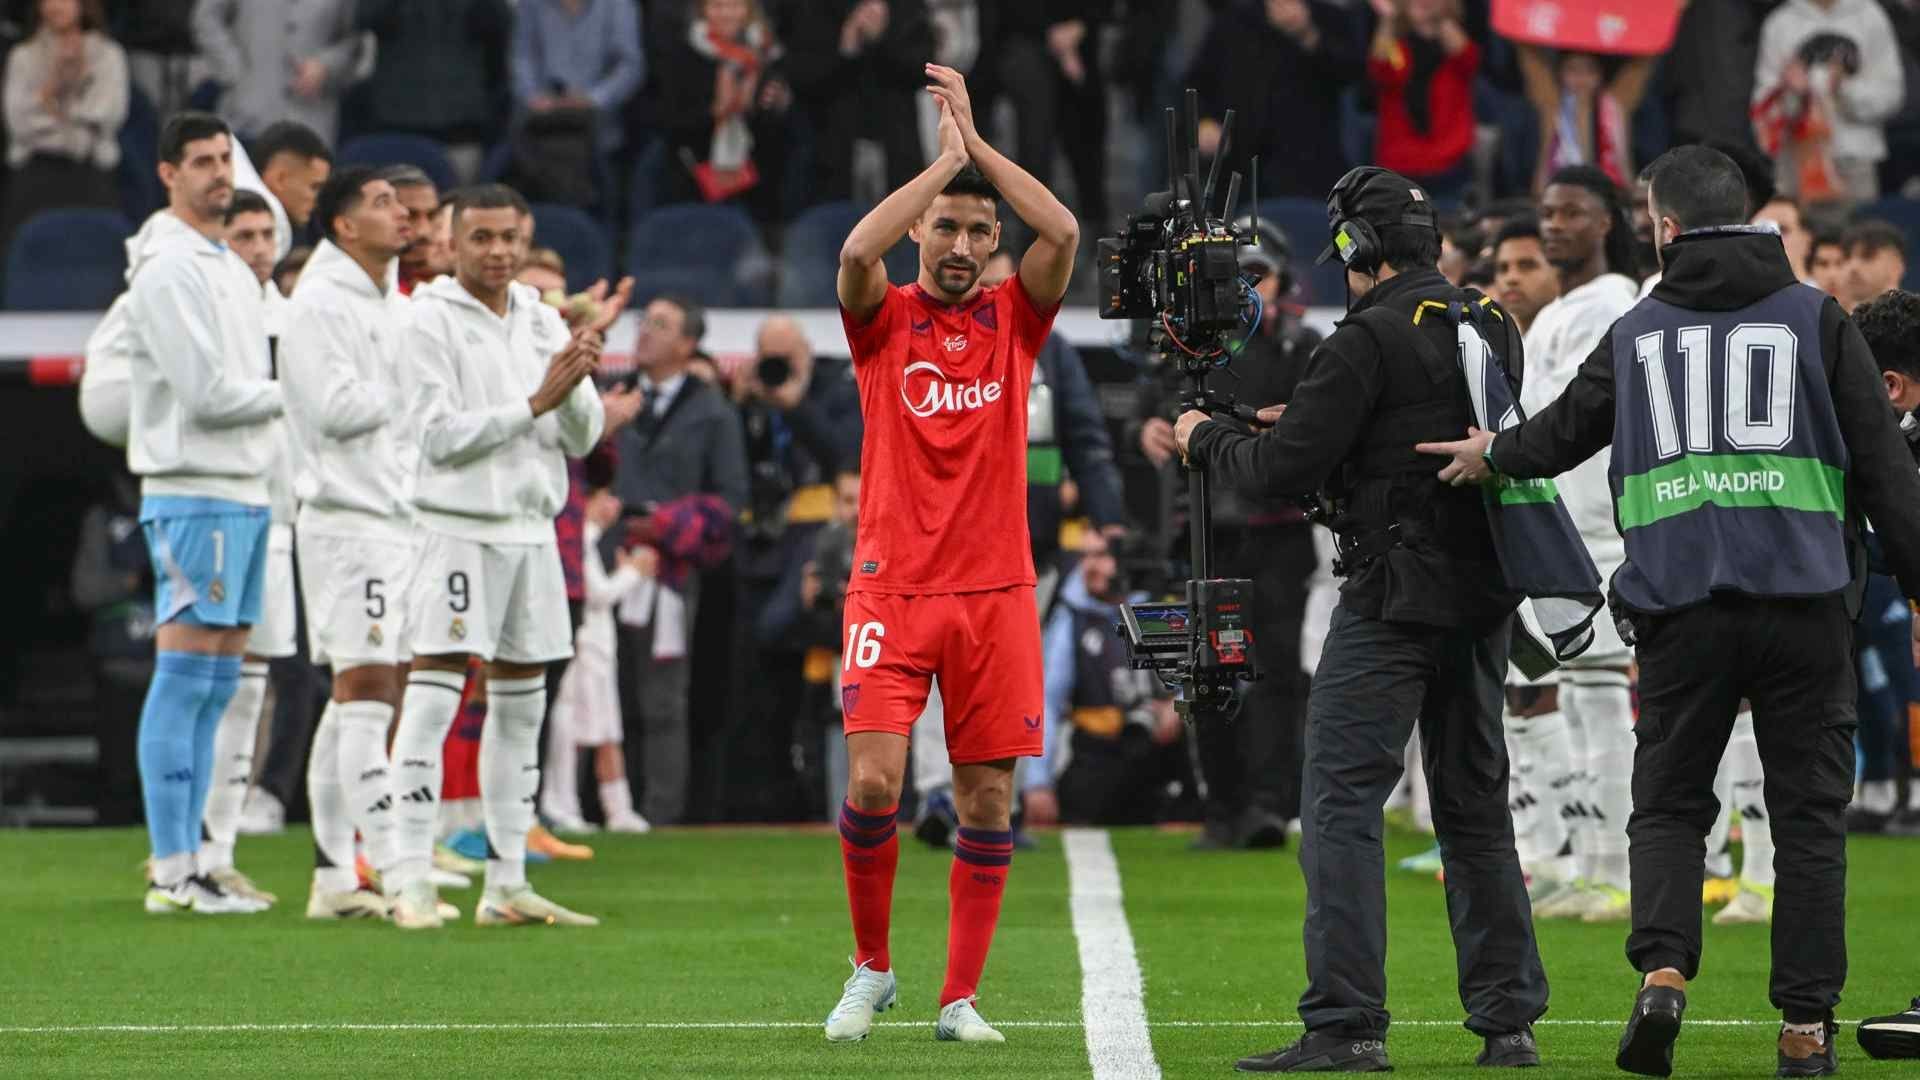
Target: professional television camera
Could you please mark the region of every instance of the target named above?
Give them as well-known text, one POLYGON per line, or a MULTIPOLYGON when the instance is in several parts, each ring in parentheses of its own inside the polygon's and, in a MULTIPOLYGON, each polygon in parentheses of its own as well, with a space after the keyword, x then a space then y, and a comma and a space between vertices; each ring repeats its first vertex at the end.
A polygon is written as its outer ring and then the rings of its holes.
MULTIPOLYGON (((1142 212, 1129 217, 1119 235, 1098 241, 1101 318, 1146 320, 1149 348, 1177 367, 1187 381, 1180 405, 1255 423, 1255 410, 1205 386, 1207 374, 1230 363, 1240 346, 1256 332, 1263 313, 1252 280, 1240 271, 1238 249, 1256 243, 1257 213, 1246 227, 1231 226, 1242 177, 1235 171, 1228 179, 1220 215, 1210 214, 1221 160, 1230 146, 1234 111, 1225 112, 1220 146, 1202 186, 1199 167, 1197 91, 1186 91, 1186 171, 1181 175, 1176 110, 1166 109, 1169 190, 1148 194, 1142 212)), ((1117 630, 1127 638, 1132 667, 1153 670, 1169 688, 1177 690, 1176 708, 1190 720, 1209 715, 1230 717, 1237 708, 1235 684, 1260 678, 1250 624, 1255 592, 1251 580, 1214 578, 1208 477, 1205 470, 1189 465, 1191 580, 1184 583, 1185 603, 1123 604, 1117 630)), ((1250 187, 1257 201, 1258 163, 1254 161, 1250 187)))

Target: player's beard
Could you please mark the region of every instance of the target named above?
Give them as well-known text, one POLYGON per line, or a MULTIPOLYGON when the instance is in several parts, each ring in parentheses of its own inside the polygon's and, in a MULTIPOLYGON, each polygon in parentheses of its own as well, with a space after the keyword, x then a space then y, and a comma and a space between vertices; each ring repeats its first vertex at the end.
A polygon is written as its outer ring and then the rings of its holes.
POLYGON ((942 290, 951 295, 960 296, 970 291, 981 275, 981 267, 972 263, 955 260, 941 262, 936 270, 935 277, 942 290))

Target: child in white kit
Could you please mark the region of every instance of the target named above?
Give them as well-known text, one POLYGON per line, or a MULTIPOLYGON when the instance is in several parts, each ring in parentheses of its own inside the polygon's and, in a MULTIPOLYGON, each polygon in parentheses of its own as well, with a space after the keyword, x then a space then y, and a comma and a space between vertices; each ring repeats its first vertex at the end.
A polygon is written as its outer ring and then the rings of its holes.
POLYGON ((548 730, 548 768, 544 771, 541 810, 559 832, 591 831, 581 811, 577 786, 577 751, 583 747, 594 750, 594 769, 608 831, 645 834, 651 824, 635 811, 625 768, 623 720, 617 678, 617 641, 612 608, 631 591, 654 580, 658 570, 659 554, 650 546, 619 550, 612 574, 605 569, 598 547, 603 534, 620 518, 621 500, 602 487, 589 496, 584 523, 584 560, 585 612, 575 640, 575 655, 561 682, 548 730))

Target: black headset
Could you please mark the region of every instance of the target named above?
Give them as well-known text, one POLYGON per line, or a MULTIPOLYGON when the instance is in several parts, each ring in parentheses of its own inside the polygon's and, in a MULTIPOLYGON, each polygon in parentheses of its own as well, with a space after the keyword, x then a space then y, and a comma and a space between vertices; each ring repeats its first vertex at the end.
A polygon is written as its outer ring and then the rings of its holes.
POLYGON ((1437 214, 1421 189, 1391 171, 1375 166, 1361 166, 1350 170, 1339 180, 1329 194, 1327 206, 1331 228, 1333 249, 1347 268, 1363 274, 1376 274, 1382 262, 1384 253, 1376 225, 1354 214, 1349 203, 1371 184, 1384 179, 1395 186, 1404 185, 1410 199, 1408 206, 1397 221, 1382 224, 1400 224, 1424 227, 1438 231, 1437 214))

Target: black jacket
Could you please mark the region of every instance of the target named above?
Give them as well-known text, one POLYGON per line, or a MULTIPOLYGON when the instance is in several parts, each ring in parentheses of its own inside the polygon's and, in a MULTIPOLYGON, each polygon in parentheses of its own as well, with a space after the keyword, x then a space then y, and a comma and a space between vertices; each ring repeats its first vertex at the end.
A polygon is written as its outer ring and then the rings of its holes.
POLYGON ((1185 76, 1184 85, 1198 90, 1203 116, 1221 119, 1229 106, 1236 111, 1232 142, 1220 175, 1238 171, 1251 183, 1250 159, 1257 155, 1261 163, 1258 197, 1287 196, 1322 199, 1347 168, 1340 137, 1340 99, 1345 86, 1364 73, 1364 57, 1350 20, 1340 7, 1314 0, 1308 4, 1320 38, 1311 53, 1269 23, 1262 3, 1242 3, 1219 12, 1185 76))
MULTIPOLYGON (((1452 488, 1436 479, 1444 462, 1412 452, 1415 442, 1457 438, 1473 420, 1465 380, 1459 373, 1454 325, 1430 314, 1413 323, 1423 301, 1444 302, 1467 298, 1433 269, 1400 273, 1372 289, 1353 306, 1353 315, 1379 307, 1391 311, 1438 352, 1423 358, 1402 338, 1385 342, 1350 316, 1316 349, 1283 417, 1259 436, 1241 435, 1218 421, 1201 424, 1190 439, 1189 456, 1209 468, 1218 482, 1253 495, 1282 496, 1327 490, 1344 508, 1333 527, 1345 536, 1366 536, 1399 523, 1410 539, 1350 575, 1342 586, 1343 605, 1367 617, 1440 626, 1468 625, 1512 611, 1521 597, 1507 589, 1493 547, 1482 496, 1477 488, 1452 488)), ((1522 359, 1519 330, 1502 314, 1487 324, 1508 327, 1506 335, 1489 334, 1489 343, 1517 387, 1522 359)))
MULTIPOLYGON (((1125 525, 1126 517, 1122 486, 1105 418, 1081 356, 1060 334, 1051 334, 1035 359, 1051 395, 1055 437, 1068 472, 1079 488, 1081 505, 1097 525, 1125 525)), ((1028 515, 1031 547, 1037 565, 1059 553, 1059 533, 1064 511, 1059 496, 1059 485, 1028 481, 1028 515)))
POLYGON ((497 137, 507 102, 506 58, 513 21, 512 9, 502 0, 356 0, 356 28, 374 33, 379 48, 366 93, 372 129, 428 135, 450 143, 497 137))
MULTIPOLYGON (((1851 460, 1845 498, 1856 581, 1849 599, 1857 601, 1865 560, 1860 541, 1862 510, 1883 539, 1890 566, 1908 597, 1920 596, 1920 481, 1869 347, 1837 302, 1828 298, 1821 315, 1820 347, 1831 387, 1835 414, 1851 460)), ((1611 444, 1615 422, 1613 342, 1610 335, 1596 346, 1561 396, 1526 423, 1501 433, 1490 447, 1492 465, 1501 472, 1518 477, 1554 476, 1566 471, 1611 444)), ((1777 236, 1751 233, 1704 233, 1683 236, 1661 251, 1666 272, 1652 297, 1681 308, 1702 311, 1739 310, 1797 280, 1777 236)))
POLYGON ((737 411, 726 397, 702 380, 689 374, 662 419, 643 414, 616 435, 619 465, 613 489, 628 510, 635 511, 690 494, 714 494, 723 497, 736 512, 748 503, 748 483, 743 436, 737 411))

